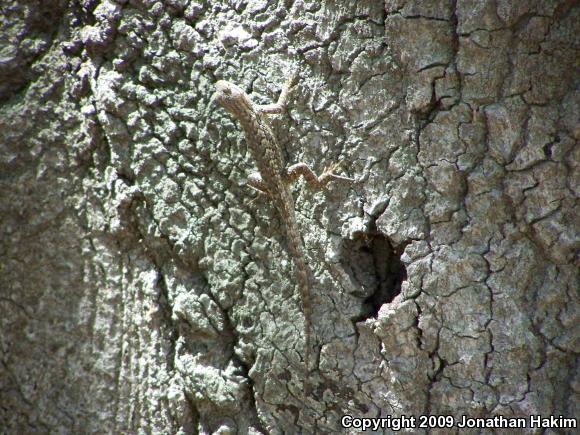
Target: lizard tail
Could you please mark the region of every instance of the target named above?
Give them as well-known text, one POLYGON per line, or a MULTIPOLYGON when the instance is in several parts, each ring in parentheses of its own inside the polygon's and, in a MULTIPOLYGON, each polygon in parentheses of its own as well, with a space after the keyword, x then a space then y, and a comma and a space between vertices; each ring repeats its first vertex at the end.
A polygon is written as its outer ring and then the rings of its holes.
POLYGON ((312 309, 311 303, 310 286, 308 275, 308 267, 305 260, 305 256, 302 247, 302 243, 298 231, 290 231, 289 240, 290 249, 292 252, 296 270, 296 275, 298 280, 298 284, 301 295, 304 317, 304 354, 305 374, 303 386, 304 395, 308 397, 309 391, 309 371, 310 367, 309 360, 311 349, 312 309))
POLYGON ((309 394, 309 363, 311 350, 312 308, 310 290, 310 284, 308 274, 308 268, 300 234, 297 227, 291 194, 287 187, 284 185, 278 189, 279 197, 275 197, 275 205, 285 224, 288 243, 294 264, 298 285, 300 291, 304 316, 304 358, 305 372, 303 384, 303 392, 305 399, 309 394))

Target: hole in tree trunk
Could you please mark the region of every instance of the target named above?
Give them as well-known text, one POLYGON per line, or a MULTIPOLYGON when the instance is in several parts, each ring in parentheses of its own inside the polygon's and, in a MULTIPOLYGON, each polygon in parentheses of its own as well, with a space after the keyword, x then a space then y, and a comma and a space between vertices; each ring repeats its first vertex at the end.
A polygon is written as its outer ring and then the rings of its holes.
POLYGON ((396 250, 387 238, 379 234, 363 234, 353 240, 345 240, 343 247, 343 259, 346 260, 344 265, 361 289, 354 294, 362 299, 363 307, 360 317, 355 321, 362 321, 368 318, 376 317, 381 306, 392 301, 400 292, 402 283, 407 277, 406 270, 400 259, 403 249, 396 250))

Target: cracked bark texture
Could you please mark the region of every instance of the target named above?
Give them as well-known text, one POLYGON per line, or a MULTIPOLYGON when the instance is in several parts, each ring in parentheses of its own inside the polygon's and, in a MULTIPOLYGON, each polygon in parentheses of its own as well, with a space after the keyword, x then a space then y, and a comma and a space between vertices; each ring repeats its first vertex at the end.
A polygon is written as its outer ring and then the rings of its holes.
POLYGON ((115 1, 6 1, 1 4, 0 121, 0 430, 9 433, 263 433, 340 431, 340 417, 436 414, 525 416, 530 414, 579 416, 579 272, 580 6, 574 1, 473 0, 407 1, 115 1), (253 169, 239 125, 210 101, 216 79, 227 79, 247 88, 259 103, 271 102, 292 69, 300 70, 301 80, 287 113, 272 121, 289 163, 305 161, 318 170, 341 159, 356 184, 335 183, 325 192, 313 192, 300 183, 294 189, 297 213, 311 272, 317 352, 312 395, 302 400, 302 313, 281 224, 268 201, 256 197, 243 181, 253 169), (403 265, 394 277, 393 261, 403 265))

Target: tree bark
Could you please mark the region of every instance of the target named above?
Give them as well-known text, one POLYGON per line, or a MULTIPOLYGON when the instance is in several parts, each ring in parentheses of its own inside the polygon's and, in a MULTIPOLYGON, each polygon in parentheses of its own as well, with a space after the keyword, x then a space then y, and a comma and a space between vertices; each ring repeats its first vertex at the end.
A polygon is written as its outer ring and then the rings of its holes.
POLYGON ((357 430, 344 418, 446 415, 462 418, 579 416, 579 392, 580 108, 580 7, 576 1, 465 0, 461 1, 241 1, 237 2, 117 0, 76 1, 4 1, 0 25, 0 428, 4 433, 312 433, 357 430), (246 186, 246 176, 255 170, 239 125, 211 99, 216 81, 224 78, 245 88, 260 105, 275 101, 284 81, 295 70, 301 78, 285 113, 271 119, 288 164, 306 162, 318 172, 342 160, 341 173, 356 182, 335 182, 319 193, 298 182, 294 187, 295 207, 310 270, 315 345, 310 394, 303 398, 303 312, 283 225, 269 201, 246 186))

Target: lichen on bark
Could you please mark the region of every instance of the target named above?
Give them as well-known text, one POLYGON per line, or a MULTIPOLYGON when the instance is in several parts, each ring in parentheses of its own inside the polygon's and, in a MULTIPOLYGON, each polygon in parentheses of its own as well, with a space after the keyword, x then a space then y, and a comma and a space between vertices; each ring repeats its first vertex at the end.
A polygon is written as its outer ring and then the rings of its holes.
POLYGON ((580 7, 572 1, 260 1, 219 2, 168 0, 53 2, 10 1, 3 5, 0 26, 0 256, 0 429, 7 433, 264 433, 341 431, 342 415, 362 417, 440 414, 473 416, 579 415, 578 386, 580 133, 579 42, 580 7), (302 311, 282 225, 271 205, 245 185, 245 178, 254 168, 238 125, 211 100, 215 81, 225 78, 242 86, 260 103, 271 103, 293 69, 301 78, 288 112, 271 121, 289 164, 304 161, 319 171, 338 160, 356 183, 336 183, 323 192, 310 191, 302 182, 294 188, 297 216, 311 273, 317 368, 311 372, 312 395, 302 398, 302 311))

